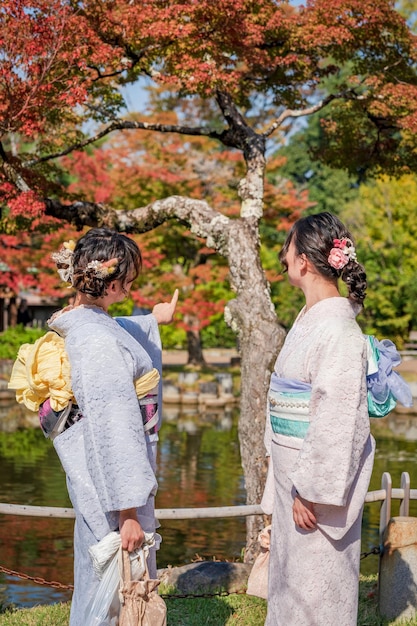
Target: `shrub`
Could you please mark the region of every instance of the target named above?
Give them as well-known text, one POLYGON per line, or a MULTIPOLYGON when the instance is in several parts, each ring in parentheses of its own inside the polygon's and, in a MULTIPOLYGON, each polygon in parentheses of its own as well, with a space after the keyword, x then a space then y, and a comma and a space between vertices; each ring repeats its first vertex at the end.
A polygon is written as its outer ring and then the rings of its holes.
POLYGON ((18 325, 15 327, 11 327, 1 333, 0 334, 0 359, 9 359, 14 360, 21 345, 25 343, 33 343, 47 332, 45 328, 38 328, 26 327, 22 325, 18 325))

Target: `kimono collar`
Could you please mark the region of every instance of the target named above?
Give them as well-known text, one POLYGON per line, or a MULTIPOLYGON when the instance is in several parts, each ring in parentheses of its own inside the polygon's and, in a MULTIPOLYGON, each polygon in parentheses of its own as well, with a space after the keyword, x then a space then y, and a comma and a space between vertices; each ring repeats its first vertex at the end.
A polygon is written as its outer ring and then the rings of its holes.
POLYGON ((307 310, 305 305, 300 312, 296 320, 296 322, 306 319, 310 321, 317 317, 320 321, 328 317, 340 317, 348 319, 355 319, 361 310, 362 309, 361 305, 344 297, 330 297, 319 301, 307 310))
POLYGON ((55 331, 63 337, 67 335, 74 326, 80 327, 81 325, 94 323, 106 326, 110 328, 119 327, 116 321, 103 309, 94 305, 80 305, 76 307, 67 307, 53 315, 48 321, 48 325, 50 329, 55 331))

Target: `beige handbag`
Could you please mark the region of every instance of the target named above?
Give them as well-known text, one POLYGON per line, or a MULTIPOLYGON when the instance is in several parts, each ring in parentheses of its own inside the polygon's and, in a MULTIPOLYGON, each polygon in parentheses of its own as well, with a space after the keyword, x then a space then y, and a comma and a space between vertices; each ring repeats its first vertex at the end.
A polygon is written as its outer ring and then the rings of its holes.
POLYGON ((150 579, 147 563, 145 558, 145 573, 141 580, 132 580, 131 575, 131 567, 129 554, 127 550, 121 550, 120 566, 121 570, 121 585, 119 591, 121 605, 119 617, 119 626, 166 626, 166 605, 164 601, 155 590, 160 582, 158 579, 150 579))
POLYGON ((258 539, 261 548, 260 552, 255 560, 250 574, 248 579, 247 590, 246 594, 256 596, 267 599, 268 595, 268 573, 269 567, 270 547, 271 525, 269 525, 262 530, 259 534, 258 539))

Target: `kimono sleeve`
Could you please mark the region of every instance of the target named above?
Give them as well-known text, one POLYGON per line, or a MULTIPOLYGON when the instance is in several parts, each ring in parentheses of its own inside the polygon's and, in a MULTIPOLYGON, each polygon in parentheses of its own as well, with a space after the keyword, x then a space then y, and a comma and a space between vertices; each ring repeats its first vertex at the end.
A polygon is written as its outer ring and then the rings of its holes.
POLYGON ((336 319, 317 330, 317 339, 307 360, 312 391, 310 405, 310 424, 292 475, 294 486, 303 498, 311 502, 339 506, 346 506, 350 490, 360 467, 363 452, 370 433, 366 388, 366 345, 359 328, 354 320, 340 320, 336 319))
POLYGON ((158 324, 156 318, 151 314, 139 315, 114 318, 118 324, 124 328, 127 332, 139 342, 150 356, 154 366, 161 374, 162 366, 162 348, 158 324))
MULTIPOLYGON (((73 391, 84 417, 84 442, 87 467, 104 511, 107 512, 143 506, 156 488, 156 480, 149 460, 140 409, 133 382, 134 374, 134 367, 132 355, 126 347, 118 342, 113 333, 98 329, 96 325, 92 325, 90 331, 81 334, 73 333, 66 345, 71 364, 71 374, 73 391)), ((152 368, 151 360, 144 360, 142 375, 152 368)))
POLYGON ((162 419, 162 406, 163 398, 162 394, 163 388, 162 383, 162 347, 158 324, 156 319, 153 314, 147 314, 145 315, 138 315, 126 317, 119 317, 115 318, 118 324, 128 332, 144 349, 150 357, 152 361, 153 367, 157 369, 160 375, 161 380, 158 386, 158 407, 159 421, 156 430, 160 430, 162 419))

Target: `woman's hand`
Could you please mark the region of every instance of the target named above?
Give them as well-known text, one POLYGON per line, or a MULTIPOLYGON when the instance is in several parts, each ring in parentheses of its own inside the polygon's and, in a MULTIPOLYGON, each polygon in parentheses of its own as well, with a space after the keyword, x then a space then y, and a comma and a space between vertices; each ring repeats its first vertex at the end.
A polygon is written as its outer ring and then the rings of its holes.
POLYGON ((123 549, 127 550, 130 552, 140 548, 145 538, 143 530, 137 518, 136 509, 132 508, 133 509, 122 510, 119 514, 119 527, 121 540, 123 549))
POLYGON ((314 504, 302 498, 297 494, 295 497, 293 505, 293 519, 296 525, 300 528, 304 530, 315 530, 317 521, 314 512, 314 504))
POLYGON ((178 289, 175 289, 173 296, 170 302, 165 302, 156 304, 153 308, 152 312, 157 320, 158 324, 168 324, 172 322, 174 317, 175 309, 177 304, 179 293, 178 289))

